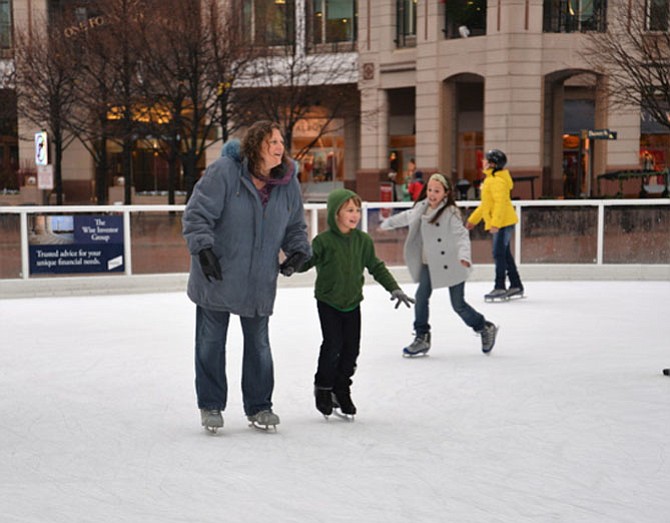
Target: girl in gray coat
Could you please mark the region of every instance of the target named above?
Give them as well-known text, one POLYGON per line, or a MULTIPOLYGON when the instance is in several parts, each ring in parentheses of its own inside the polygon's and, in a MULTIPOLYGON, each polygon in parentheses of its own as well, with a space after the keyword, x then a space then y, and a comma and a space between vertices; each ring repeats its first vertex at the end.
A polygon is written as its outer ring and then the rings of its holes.
POLYGON ((211 164, 196 185, 183 215, 183 233, 192 256, 187 292, 189 297, 196 305, 195 369, 197 399, 203 427, 213 432, 224 425, 221 411, 225 410, 228 390, 226 375, 226 340, 230 313, 240 317, 244 338, 242 385, 244 411, 252 425, 267 428, 279 424, 279 417, 272 411, 273 363, 269 342, 268 321, 273 311, 279 271, 288 276, 312 254, 308 240, 301 194, 293 162, 286 156, 282 137, 277 124, 261 120, 249 127, 241 145, 236 141, 226 144, 221 158, 211 164), (286 261, 280 266, 279 260, 280 249, 287 255, 286 261))
POLYGON ((448 287, 452 306, 461 319, 481 336, 483 353, 488 354, 494 346, 498 328, 464 301, 464 285, 471 271, 471 247, 469 234, 464 225, 462 215, 454 200, 451 182, 443 174, 435 173, 429 179, 414 206, 408 210, 390 217, 380 225, 385 230, 408 226, 409 230, 404 247, 404 257, 413 281, 417 283, 414 329, 416 339, 402 351, 407 356, 425 355, 430 348, 429 301, 433 288, 448 287))

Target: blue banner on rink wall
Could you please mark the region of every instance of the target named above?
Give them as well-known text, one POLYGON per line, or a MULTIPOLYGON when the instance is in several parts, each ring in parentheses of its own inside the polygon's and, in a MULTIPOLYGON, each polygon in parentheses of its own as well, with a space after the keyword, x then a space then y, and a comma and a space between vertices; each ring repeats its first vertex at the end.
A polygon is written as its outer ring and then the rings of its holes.
POLYGON ((122 216, 94 215, 32 215, 29 231, 29 265, 31 274, 95 273, 124 272, 124 241, 122 216))

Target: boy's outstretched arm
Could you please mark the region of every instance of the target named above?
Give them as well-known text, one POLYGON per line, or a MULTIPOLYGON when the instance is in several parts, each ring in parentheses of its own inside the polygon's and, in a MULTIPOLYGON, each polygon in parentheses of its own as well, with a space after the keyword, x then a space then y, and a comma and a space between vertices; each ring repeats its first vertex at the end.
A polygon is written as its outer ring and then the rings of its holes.
POLYGON ((397 309, 401 303, 405 304, 408 308, 415 303, 414 299, 407 296, 402 290, 399 288, 391 292, 391 300, 397 300, 395 307, 397 309))

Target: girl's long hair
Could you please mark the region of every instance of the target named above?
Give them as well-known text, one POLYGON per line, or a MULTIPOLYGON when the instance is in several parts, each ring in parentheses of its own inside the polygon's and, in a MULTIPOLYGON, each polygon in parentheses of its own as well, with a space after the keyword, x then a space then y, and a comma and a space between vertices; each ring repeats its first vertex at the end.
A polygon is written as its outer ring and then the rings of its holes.
MULTIPOLYGON (((446 181, 446 186, 440 178, 434 177, 445 187, 446 193, 446 200, 429 221, 429 223, 433 224, 437 222, 442 214, 448 207, 453 206, 462 217, 462 211, 457 205, 454 197, 453 184, 449 177, 441 173, 433 173, 440 175, 440 177, 446 181)), ((426 199, 427 193, 428 182, 433 179, 433 175, 431 175, 423 186, 421 191, 414 205, 416 205, 422 200, 426 199)))

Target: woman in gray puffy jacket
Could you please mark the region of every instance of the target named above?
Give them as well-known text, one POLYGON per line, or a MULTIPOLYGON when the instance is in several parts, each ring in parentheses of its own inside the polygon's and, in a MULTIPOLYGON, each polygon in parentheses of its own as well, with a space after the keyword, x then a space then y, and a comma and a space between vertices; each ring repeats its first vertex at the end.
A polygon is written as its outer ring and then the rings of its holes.
POLYGON ((273 364, 268 333, 269 317, 273 311, 279 271, 289 277, 311 254, 306 228, 302 199, 294 162, 286 155, 283 139, 278 125, 268 121, 259 121, 248 129, 241 143, 233 140, 225 145, 221 157, 210 165, 196 185, 183 215, 183 233, 192 257, 187 292, 189 297, 196 305, 195 367, 197 400, 203 426, 212 432, 223 426, 222 412, 226 407, 227 398, 226 357, 226 340, 230 313, 240 317, 244 338, 242 385, 244 410, 251 424, 266 429, 279 423, 279 418, 272 410, 272 394, 274 386, 273 364), (279 252, 285 252, 286 259, 280 267, 279 252))

